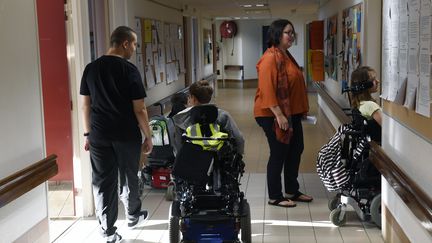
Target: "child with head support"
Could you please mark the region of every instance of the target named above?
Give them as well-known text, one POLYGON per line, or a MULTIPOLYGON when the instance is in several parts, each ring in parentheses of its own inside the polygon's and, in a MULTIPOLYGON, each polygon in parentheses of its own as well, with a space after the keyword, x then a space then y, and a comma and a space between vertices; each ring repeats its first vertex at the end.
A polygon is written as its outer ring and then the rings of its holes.
MULTIPOLYGON (((173 117, 173 122, 175 127, 174 142, 174 147, 177 152, 182 145, 181 134, 191 125, 190 116, 190 112, 192 107, 196 106, 209 104, 212 98, 213 93, 213 89, 210 84, 207 80, 201 80, 193 83, 189 88, 189 92, 188 103, 189 107, 180 112, 173 117)), ((234 120, 228 112, 218 108, 218 113, 217 122, 220 126, 222 131, 228 132, 235 140, 237 146, 236 149, 239 154, 244 154, 244 140, 243 136, 234 120)))
POLYGON ((382 122, 381 107, 377 104, 375 100, 371 94, 376 93, 379 89, 379 81, 376 77, 376 71, 368 66, 361 66, 354 71, 351 75, 351 98, 352 106, 358 109, 362 115, 364 117, 368 120, 374 120, 381 126, 382 122))

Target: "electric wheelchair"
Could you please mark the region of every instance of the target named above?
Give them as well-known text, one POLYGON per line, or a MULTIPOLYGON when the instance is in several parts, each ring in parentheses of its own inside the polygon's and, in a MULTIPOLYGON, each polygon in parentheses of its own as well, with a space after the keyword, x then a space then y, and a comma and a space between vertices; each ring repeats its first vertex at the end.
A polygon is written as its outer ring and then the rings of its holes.
POLYGON ((213 105, 202 105, 193 107, 190 112, 191 125, 188 129, 198 129, 183 135, 184 142, 176 157, 172 173, 175 184, 175 197, 170 207, 169 216, 169 238, 171 243, 186 242, 251 242, 251 229, 250 208, 248 203, 239 187, 241 178, 244 172, 244 163, 240 154, 236 153, 235 142, 225 131, 219 131, 219 127, 216 123, 219 109, 213 105))

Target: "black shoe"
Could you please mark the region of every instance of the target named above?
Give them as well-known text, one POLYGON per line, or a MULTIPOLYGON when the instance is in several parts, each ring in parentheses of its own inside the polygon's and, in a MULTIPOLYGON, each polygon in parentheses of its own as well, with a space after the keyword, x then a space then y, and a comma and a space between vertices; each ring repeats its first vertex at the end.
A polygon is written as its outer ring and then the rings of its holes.
POLYGON ((147 210, 143 210, 136 215, 131 215, 127 216, 128 227, 130 228, 134 228, 138 226, 147 219, 148 214, 147 210))

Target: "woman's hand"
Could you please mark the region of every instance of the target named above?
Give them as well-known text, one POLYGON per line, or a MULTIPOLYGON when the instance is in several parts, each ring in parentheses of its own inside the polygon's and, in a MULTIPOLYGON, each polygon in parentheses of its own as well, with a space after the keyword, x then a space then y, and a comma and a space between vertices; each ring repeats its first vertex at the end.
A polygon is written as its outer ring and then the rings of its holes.
POLYGON ((289 127, 288 119, 282 114, 277 116, 276 115, 276 119, 279 126, 281 130, 285 130, 284 131, 288 129, 289 127))

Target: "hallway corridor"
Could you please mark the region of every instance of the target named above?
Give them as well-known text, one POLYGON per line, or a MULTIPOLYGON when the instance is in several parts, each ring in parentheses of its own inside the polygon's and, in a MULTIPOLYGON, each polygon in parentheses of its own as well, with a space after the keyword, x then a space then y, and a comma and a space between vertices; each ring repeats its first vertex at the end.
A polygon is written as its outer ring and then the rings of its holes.
MULTIPOLYGON (((221 108, 229 111, 236 121, 246 140, 245 155, 246 171, 242 180, 242 188, 251 207, 252 231, 252 242, 279 243, 293 242, 310 243, 316 242, 323 243, 335 243, 339 242, 360 243, 370 242, 375 243, 383 242, 381 231, 374 224, 367 222, 361 222, 353 210, 347 213, 347 224, 343 227, 336 227, 329 220, 328 199, 334 195, 328 193, 322 184, 315 170, 315 162, 317 151, 327 140, 328 135, 321 128, 320 123, 328 121, 321 117, 317 117, 317 124, 304 124, 305 150, 302 159, 299 179, 302 191, 314 197, 314 201, 310 203, 304 203, 298 202, 295 208, 281 208, 267 205, 266 178, 266 163, 268 156, 268 146, 263 132, 256 124, 252 114, 255 89, 219 89, 214 102, 221 108)), ((168 242, 168 210, 171 202, 164 200, 165 191, 146 187, 143 196, 143 207, 149 210, 150 218, 142 226, 132 230, 128 230, 124 218, 123 205, 119 207, 119 219, 117 223, 118 231, 124 238, 123 242, 168 242)), ((55 242, 103 242, 99 235, 97 222, 95 217, 78 219, 65 233, 55 240, 55 242)), ((311 110, 309 115, 318 116, 316 94, 310 92, 309 97, 311 110)))

